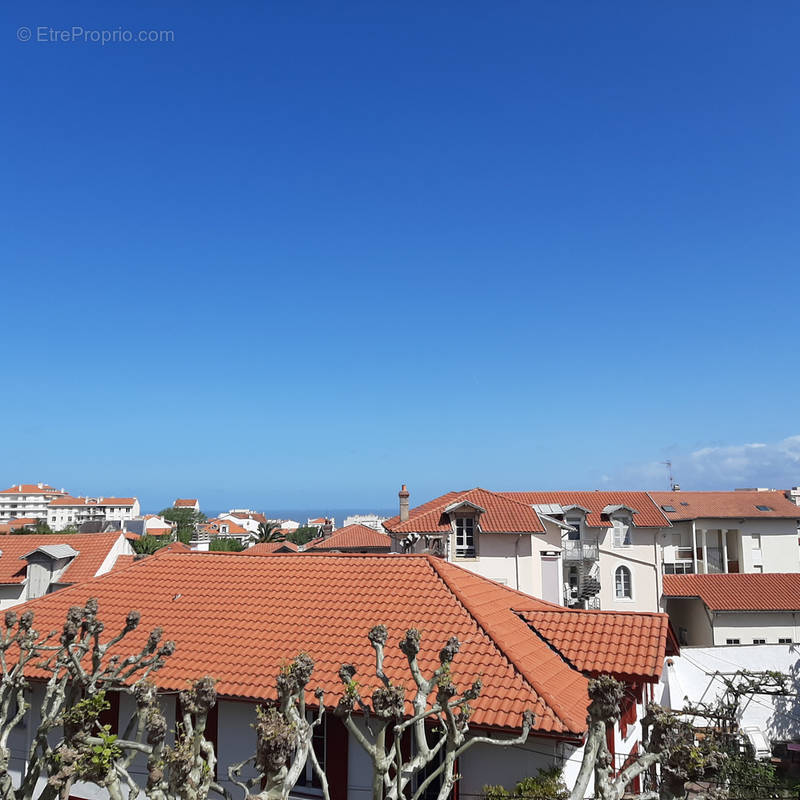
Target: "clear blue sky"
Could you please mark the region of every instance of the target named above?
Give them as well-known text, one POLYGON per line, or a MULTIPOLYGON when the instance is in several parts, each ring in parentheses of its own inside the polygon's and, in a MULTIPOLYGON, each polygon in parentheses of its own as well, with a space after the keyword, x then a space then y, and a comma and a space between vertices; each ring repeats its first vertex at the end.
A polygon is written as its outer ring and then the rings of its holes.
POLYGON ((370 3, 25 2, 2 7, 3 188, 0 215, 4 387, 0 396, 0 480, 45 481, 85 494, 137 493, 149 508, 180 495, 199 496, 206 506, 394 506, 399 482, 408 482, 416 502, 451 488, 666 487, 661 460, 672 457, 684 488, 800 483, 800 383, 797 366, 800 187, 800 7, 795 3, 370 3), (37 42, 40 29, 172 30, 174 43, 37 42), (726 458, 756 441, 770 457, 742 472, 725 471, 726 458), (29 26, 33 40, 18 42, 18 27, 29 26))

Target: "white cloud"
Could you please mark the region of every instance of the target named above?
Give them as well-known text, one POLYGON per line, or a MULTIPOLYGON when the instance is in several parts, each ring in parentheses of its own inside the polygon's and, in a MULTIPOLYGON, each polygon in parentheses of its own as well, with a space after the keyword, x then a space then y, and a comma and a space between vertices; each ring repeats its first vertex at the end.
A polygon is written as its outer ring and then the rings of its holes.
MULTIPOLYGON (((800 484, 800 435, 794 435, 777 442, 769 443, 758 442, 729 445, 706 446, 689 452, 674 452, 670 454, 674 479, 683 489, 690 490, 728 489, 750 487, 787 488, 800 484)), ((667 471, 663 462, 650 462, 645 464, 630 465, 622 469, 616 484, 632 487, 658 489, 667 488, 667 471)))

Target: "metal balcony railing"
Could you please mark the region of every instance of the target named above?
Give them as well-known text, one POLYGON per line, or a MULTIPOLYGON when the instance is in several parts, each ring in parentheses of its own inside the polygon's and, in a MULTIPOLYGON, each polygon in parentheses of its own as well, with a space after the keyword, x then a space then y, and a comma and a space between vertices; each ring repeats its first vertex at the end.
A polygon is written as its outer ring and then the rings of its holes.
POLYGON ((599 556, 598 542, 589 542, 582 540, 563 540, 563 557, 564 561, 584 561, 597 560, 599 556))

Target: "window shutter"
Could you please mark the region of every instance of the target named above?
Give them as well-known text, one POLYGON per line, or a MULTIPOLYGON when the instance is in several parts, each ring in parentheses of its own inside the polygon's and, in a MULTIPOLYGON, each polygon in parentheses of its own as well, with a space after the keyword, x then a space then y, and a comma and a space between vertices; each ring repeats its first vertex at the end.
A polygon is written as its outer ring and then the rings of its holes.
POLYGON ((331 800, 347 800, 348 792, 348 753, 349 733, 341 720, 332 713, 326 711, 326 734, 327 738, 326 745, 326 762, 324 766, 329 783, 329 788, 331 800))

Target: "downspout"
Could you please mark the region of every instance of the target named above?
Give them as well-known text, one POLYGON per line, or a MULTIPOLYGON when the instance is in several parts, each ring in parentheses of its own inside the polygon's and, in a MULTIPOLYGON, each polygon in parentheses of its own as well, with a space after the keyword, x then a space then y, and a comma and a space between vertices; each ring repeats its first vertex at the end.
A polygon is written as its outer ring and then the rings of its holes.
POLYGON ((519 579, 518 548, 523 534, 518 534, 515 543, 515 589, 520 592, 519 579))
POLYGON ((656 611, 661 610, 662 584, 662 579, 660 565, 658 539, 659 528, 655 529, 653 534, 654 554, 654 563, 656 590, 655 607, 656 611))

